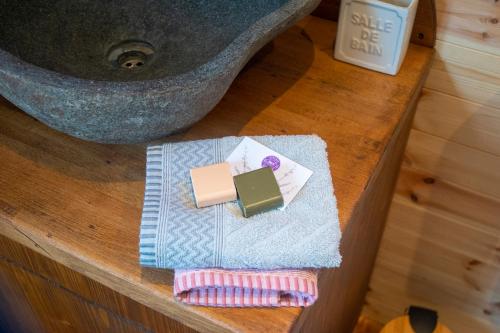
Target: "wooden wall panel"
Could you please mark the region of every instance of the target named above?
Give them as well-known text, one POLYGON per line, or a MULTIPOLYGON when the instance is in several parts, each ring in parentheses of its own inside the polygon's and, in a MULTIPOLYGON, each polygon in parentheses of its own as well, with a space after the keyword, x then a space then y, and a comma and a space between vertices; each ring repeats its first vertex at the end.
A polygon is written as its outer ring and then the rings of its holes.
POLYGON ((415 170, 402 167, 397 185, 397 195, 402 196, 421 206, 426 210, 433 211, 457 221, 462 218, 467 220, 466 224, 472 228, 484 230, 497 236, 500 231, 500 225, 497 220, 500 215, 500 200, 459 186, 442 179, 437 179, 430 173, 415 170))
MULTIPOLYGON (((413 241, 425 232, 425 241, 430 242, 431 246, 434 244, 450 249, 461 255, 467 255, 474 259, 476 264, 483 263, 493 266, 500 266, 500 254, 496 248, 498 241, 498 233, 500 230, 492 230, 488 228, 477 228, 470 224, 470 219, 463 217, 458 217, 452 214, 445 214, 442 210, 422 205, 421 204, 403 196, 396 194, 394 198, 390 218, 398 222, 387 226, 387 235, 397 236, 399 234, 403 235, 401 238, 393 241, 400 241, 405 238, 409 241, 413 241)), ((468 267, 470 262, 465 262, 463 267, 468 267)), ((435 259, 430 258, 429 262, 435 259)))
POLYGON ((437 0, 438 28, 435 59, 419 103, 392 205, 362 316, 382 324, 399 315, 411 304, 429 306, 439 311, 441 320, 455 333, 500 332, 500 23, 500 2, 493 0, 437 0))
POLYGON ((500 73, 500 55, 484 52, 460 45, 441 40, 437 40, 435 45, 436 53, 436 62, 440 61, 443 62, 448 63, 448 67, 453 67, 449 65, 461 66, 465 72, 465 70, 469 69, 468 75, 471 76, 476 72, 488 75, 489 79, 497 80, 500 73))
POLYGON ((412 144, 407 147, 405 165, 409 165, 414 168, 424 170, 429 173, 433 174, 436 178, 445 179, 455 184, 466 187, 473 191, 497 198, 500 198, 500 168, 500 157, 486 152, 463 145, 413 129, 411 133, 410 138, 412 144))
MULTIPOLYGON (((407 232, 402 228, 394 228, 390 225, 387 229, 387 238, 393 238, 385 242, 379 251, 382 259, 378 262, 387 271, 397 274, 401 277, 412 276, 407 282, 400 278, 389 280, 385 277, 383 271, 374 281, 382 277, 381 281, 392 282, 399 284, 404 282, 406 286, 406 294, 421 298, 429 298, 433 301, 452 305, 476 316, 489 318, 483 311, 490 308, 489 299, 493 296, 497 281, 499 277, 498 265, 478 258, 473 253, 456 250, 456 247, 436 242, 421 237, 420 233, 407 232)), ((499 318, 495 313, 494 317, 499 318)))
POLYGON ((444 64, 438 60, 434 62, 434 65, 430 72, 426 86, 426 88, 432 89, 452 96, 459 97, 477 103, 498 109, 500 105, 500 86, 499 77, 495 74, 484 74, 478 71, 469 70, 451 62, 445 62, 444 64))
POLYGON ((497 0, 436 0, 437 16, 437 23, 438 27, 437 36, 438 40, 451 42, 455 44, 490 53, 500 55, 500 50, 499 46, 500 40, 500 7, 497 0))
POLYGON ((476 103, 462 98, 453 96, 430 89, 424 89, 423 93, 419 102, 413 128, 419 131, 463 145, 478 150, 498 156, 500 156, 500 115, 499 110, 485 105, 476 103), (435 112, 437 108, 440 112, 435 112))

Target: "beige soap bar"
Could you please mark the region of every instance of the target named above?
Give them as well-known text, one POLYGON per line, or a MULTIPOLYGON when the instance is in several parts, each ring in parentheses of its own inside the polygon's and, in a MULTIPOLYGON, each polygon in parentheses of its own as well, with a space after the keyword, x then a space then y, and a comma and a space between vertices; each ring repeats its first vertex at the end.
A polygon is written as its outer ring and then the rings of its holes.
POLYGON ((237 199, 237 195, 229 163, 221 163, 193 169, 190 170, 191 179, 195 198, 197 207, 200 208, 209 206, 229 201, 233 201, 237 199))

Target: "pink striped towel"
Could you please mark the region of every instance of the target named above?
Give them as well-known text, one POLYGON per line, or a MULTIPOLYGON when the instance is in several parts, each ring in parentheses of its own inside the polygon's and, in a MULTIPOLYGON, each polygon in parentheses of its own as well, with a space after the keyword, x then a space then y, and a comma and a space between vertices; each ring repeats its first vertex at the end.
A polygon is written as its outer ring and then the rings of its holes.
POLYGON ((218 307, 280 307, 285 306, 298 307, 302 306, 306 307, 311 305, 316 301, 318 293, 317 286, 317 272, 307 270, 276 270, 266 271, 210 269, 195 269, 193 270, 175 270, 174 287, 174 294, 177 300, 187 304, 218 307))

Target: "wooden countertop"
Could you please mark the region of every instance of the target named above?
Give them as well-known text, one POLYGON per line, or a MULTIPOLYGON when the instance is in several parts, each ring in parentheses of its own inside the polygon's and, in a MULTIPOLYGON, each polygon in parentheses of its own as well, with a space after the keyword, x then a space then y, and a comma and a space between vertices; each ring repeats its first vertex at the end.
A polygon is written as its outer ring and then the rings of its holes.
MULTIPOLYGON (((106 145, 84 142, 52 130, 22 112, 4 100, 0 101, 0 233, 5 235, 115 290, 195 329, 216 332, 278 332, 290 330, 302 309, 215 309, 185 306, 176 302, 172 296, 172 272, 144 269, 138 265, 138 237, 145 176, 145 145, 106 145)), ((276 39, 273 50, 241 73, 218 106, 204 119, 188 131, 172 139, 182 140, 233 135, 304 134, 316 133, 326 140, 343 229, 349 223, 353 209, 364 191, 397 125, 428 70, 433 49, 411 45, 400 74, 394 77, 370 71, 334 60, 332 50, 336 29, 335 22, 309 17, 276 39)))

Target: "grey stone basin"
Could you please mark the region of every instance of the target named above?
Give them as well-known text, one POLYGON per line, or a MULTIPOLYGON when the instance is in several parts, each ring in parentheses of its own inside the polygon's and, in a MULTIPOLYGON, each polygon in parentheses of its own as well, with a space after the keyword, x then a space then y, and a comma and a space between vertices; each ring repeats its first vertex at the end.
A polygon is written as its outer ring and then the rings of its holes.
POLYGON ((177 132, 190 126, 207 114, 222 97, 236 76, 252 55, 281 32, 312 11, 321 0, 50 0, 0 0, 0 94, 29 114, 53 128, 83 139, 106 143, 127 143, 147 141, 177 132))

